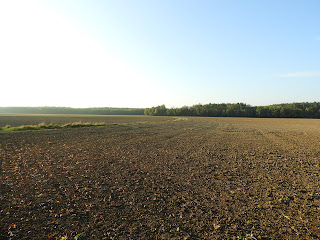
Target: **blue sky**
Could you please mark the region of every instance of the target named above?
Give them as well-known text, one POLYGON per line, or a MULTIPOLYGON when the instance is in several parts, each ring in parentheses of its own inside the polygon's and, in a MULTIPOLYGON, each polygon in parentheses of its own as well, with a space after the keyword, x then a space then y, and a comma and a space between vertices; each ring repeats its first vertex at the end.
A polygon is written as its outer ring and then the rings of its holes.
POLYGON ((148 107, 164 104, 168 107, 177 107, 202 103, 230 103, 243 102, 253 105, 267 105, 280 103, 320 101, 320 27, 320 2, 315 0, 298 1, 246 0, 201 1, 179 0, 121 0, 117 1, 95 0, 90 1, 72 0, 14 0, 0 2, 0 30, 2 34, 0 41, 0 79, 3 91, 0 97, 0 106, 60 106, 83 107, 148 107))

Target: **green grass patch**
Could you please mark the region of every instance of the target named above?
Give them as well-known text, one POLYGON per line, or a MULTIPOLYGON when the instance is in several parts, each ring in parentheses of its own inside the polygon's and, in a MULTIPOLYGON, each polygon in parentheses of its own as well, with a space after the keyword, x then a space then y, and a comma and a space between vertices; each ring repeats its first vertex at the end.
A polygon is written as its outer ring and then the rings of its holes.
POLYGON ((104 126, 107 124, 103 123, 91 123, 73 122, 75 123, 70 123, 59 125, 60 124, 51 123, 49 124, 41 123, 37 125, 23 125, 15 127, 8 125, 5 126, 0 128, 0 132, 4 132, 21 131, 40 130, 60 129, 69 128, 76 128, 87 127, 100 126, 104 126))

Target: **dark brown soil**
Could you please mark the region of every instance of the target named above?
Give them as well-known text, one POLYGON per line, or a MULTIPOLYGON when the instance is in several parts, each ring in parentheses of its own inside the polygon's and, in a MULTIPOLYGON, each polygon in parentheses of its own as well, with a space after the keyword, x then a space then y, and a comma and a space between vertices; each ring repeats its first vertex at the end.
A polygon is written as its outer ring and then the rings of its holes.
POLYGON ((320 182, 319 178, 320 142, 320 120, 212 118, 189 118, 185 121, 132 125, 6 133, 0 134, 0 157, 1 161, 0 196, 0 239, 61 239, 66 236, 70 239, 81 233, 86 236, 82 239, 320 239, 320 182))

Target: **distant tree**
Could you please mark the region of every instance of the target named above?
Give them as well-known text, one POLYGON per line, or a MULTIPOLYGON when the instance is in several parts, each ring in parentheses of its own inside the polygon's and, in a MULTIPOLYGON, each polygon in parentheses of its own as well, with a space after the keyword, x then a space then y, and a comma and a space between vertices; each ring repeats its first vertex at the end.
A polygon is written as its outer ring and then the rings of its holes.
POLYGON ((314 102, 312 103, 302 103, 282 104, 267 106, 261 106, 255 107, 248 105, 244 103, 228 104, 223 103, 221 104, 208 104, 204 105, 198 104, 190 107, 186 106, 179 108, 172 108, 168 109, 163 105, 146 109, 145 109, 144 113, 147 115, 155 115, 159 116, 163 115, 178 116, 199 116, 222 117, 228 116, 231 117, 251 117, 272 118, 276 118, 280 117, 285 118, 320 118, 320 102, 314 102))

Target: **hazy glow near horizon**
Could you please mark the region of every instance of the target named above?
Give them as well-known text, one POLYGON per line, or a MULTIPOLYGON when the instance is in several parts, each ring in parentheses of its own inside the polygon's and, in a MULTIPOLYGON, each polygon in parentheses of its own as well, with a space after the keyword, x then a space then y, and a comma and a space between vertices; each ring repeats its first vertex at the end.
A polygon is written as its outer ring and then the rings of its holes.
POLYGON ((60 106, 83 107, 149 107, 165 103, 168 107, 214 102, 243 102, 255 105, 300 101, 320 101, 320 96, 317 90, 320 86, 320 46, 318 25, 320 18, 314 9, 319 9, 320 5, 317 1, 284 1, 279 5, 275 0, 276 10, 269 1, 248 1, 240 3, 236 0, 225 3, 218 1, 164 1, 151 3, 147 1, 86 1, 15 0, 0 2, 0 81, 2 90, 0 96, 0 106, 60 106), (284 8, 289 11, 281 13, 284 8))
POLYGON ((138 72, 127 63, 120 59, 108 49, 102 46, 76 26, 62 16, 56 15, 46 7, 34 1, 6 1, 2 3, 1 22, 11 23, 5 26, 5 34, 11 36, 0 40, 1 44, 2 87, 6 90, 1 97, 1 104, 12 106, 71 106, 76 107, 113 106, 143 106, 148 99, 157 98, 156 92, 151 93, 146 90, 156 86, 142 73, 138 72))

